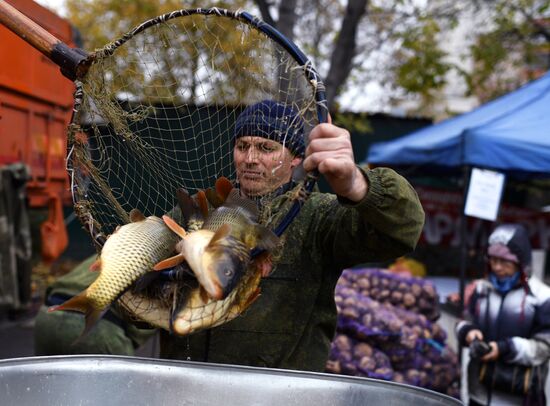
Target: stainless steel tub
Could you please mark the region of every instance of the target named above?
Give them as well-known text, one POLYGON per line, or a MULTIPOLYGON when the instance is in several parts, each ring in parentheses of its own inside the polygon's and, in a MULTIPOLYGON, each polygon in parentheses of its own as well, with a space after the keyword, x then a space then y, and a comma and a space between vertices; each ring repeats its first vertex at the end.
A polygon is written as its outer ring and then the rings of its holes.
POLYGON ((451 405, 461 405, 459 401, 438 393, 410 386, 383 381, 325 374, 258 368, 116 356, 60 356, 11 359, 0 361, 0 405, 46 405, 50 406, 101 405, 152 405, 211 405, 215 406, 230 405, 246 406, 251 405, 301 405, 328 406, 381 405, 385 406, 404 405, 410 406, 451 405))

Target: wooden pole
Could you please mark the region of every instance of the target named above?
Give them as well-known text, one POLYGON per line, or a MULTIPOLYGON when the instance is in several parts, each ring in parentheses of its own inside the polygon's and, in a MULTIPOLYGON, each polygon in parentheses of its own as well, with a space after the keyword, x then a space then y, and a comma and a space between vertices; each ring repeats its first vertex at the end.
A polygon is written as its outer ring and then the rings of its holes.
POLYGON ((71 48, 9 4, 4 0, 0 0, 0 22, 10 30, 46 56, 59 66, 63 74, 71 80, 82 77, 86 74, 89 62, 84 63, 88 58, 88 54, 81 50, 71 48))

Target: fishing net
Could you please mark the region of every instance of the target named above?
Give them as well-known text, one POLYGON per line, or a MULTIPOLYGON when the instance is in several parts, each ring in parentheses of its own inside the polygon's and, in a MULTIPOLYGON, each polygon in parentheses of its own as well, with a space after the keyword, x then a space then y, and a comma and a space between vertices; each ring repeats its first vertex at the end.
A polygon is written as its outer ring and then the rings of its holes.
MULTIPOLYGON (((323 85, 308 59, 290 42, 268 25, 244 12, 233 12, 214 8, 176 11, 148 21, 92 54, 86 60, 87 72, 76 81, 75 108, 68 136, 68 164, 75 210, 99 248, 117 227, 129 222, 129 212, 136 208, 146 216, 168 214, 179 222, 176 189, 185 188, 190 194, 212 187, 217 179, 223 176, 237 182, 233 154, 237 129, 240 136, 264 135, 280 142, 292 151, 299 145, 307 145, 307 136, 313 127, 327 118, 323 85)), ((233 318, 254 300, 259 282, 259 271, 252 265, 229 297, 218 303, 201 301, 200 290, 195 282, 183 282, 177 268, 168 279, 156 281, 146 291, 128 290, 118 302, 134 318, 179 334, 187 334, 196 330, 188 324, 195 321, 202 328, 218 325, 233 318)), ((292 176, 297 186, 293 190, 288 209, 272 223, 266 225, 280 235, 296 215, 315 183, 316 175, 296 168, 292 176)), ((262 178, 268 190, 277 190, 281 180, 284 152, 282 148, 269 154, 272 162, 262 178)), ((258 208, 267 212, 276 193, 266 193, 259 196, 258 208)))
MULTIPOLYGON (((168 213, 176 204, 176 189, 183 187, 191 193, 212 186, 217 178, 224 176, 234 181, 233 150, 235 123, 241 112, 248 106, 267 100, 279 103, 295 111, 304 127, 304 138, 326 113, 322 84, 313 68, 300 51, 265 24, 245 13, 214 9, 179 10, 146 22, 121 38, 96 51, 90 59, 92 63, 83 79, 77 81, 74 116, 69 130, 68 168, 71 177, 75 211, 99 245, 116 227, 129 221, 128 213, 135 207, 147 216, 168 213)), ((304 183, 308 175, 294 170, 297 181, 304 183)), ((276 186, 278 175, 276 166, 268 176, 276 186)), ((260 207, 267 207, 272 196, 266 195, 260 207)), ((281 140, 286 144, 288 135, 282 134, 281 140)))

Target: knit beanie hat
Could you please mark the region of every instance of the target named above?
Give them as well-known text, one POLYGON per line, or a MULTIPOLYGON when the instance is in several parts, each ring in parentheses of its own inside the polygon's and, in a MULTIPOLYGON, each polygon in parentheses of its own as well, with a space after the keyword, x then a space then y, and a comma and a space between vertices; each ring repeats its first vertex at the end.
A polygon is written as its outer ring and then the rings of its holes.
POLYGON ((303 157, 305 152, 304 131, 304 125, 303 121, 299 115, 292 107, 270 100, 265 100, 258 103, 248 106, 238 117, 235 124, 234 136, 234 140, 243 136, 256 136, 266 138, 280 143, 291 151, 296 157, 303 157))
POLYGON ((488 255, 511 261, 519 264, 521 269, 527 274, 530 268, 531 262, 531 247, 527 232, 523 226, 518 224, 504 224, 497 227, 490 235, 489 240, 488 255))

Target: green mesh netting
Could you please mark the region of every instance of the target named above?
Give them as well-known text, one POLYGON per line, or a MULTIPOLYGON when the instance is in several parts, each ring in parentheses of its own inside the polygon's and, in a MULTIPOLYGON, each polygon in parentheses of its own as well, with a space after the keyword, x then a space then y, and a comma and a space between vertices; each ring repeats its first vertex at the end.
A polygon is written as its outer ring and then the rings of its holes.
POLYGON ((76 206, 81 218, 88 223, 93 222, 97 232, 109 235, 117 225, 128 222, 128 212, 136 207, 146 215, 163 215, 176 204, 175 188, 184 187, 191 193, 212 186, 221 175, 234 180, 235 174, 232 161, 232 140, 235 119, 246 106, 267 99, 278 101, 298 111, 306 126, 306 134, 318 121, 315 93, 317 84, 306 76, 307 67, 301 66, 278 44, 256 28, 237 19, 218 15, 193 14, 167 20, 161 19, 144 30, 132 33, 95 52, 93 64, 79 87, 82 93, 82 101, 77 110, 70 135, 70 167, 76 206))

